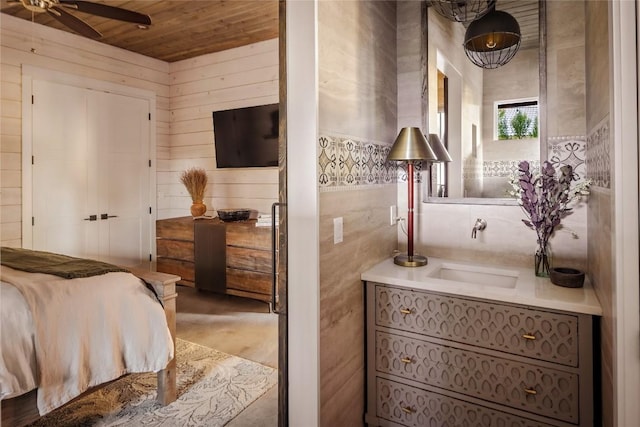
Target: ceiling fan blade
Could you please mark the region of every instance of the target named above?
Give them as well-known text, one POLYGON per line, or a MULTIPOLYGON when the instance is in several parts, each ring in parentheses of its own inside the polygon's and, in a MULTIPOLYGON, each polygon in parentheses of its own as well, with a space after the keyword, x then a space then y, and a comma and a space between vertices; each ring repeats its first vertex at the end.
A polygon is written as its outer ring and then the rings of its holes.
POLYGON ((80 19, 72 15, 61 8, 56 6, 52 6, 46 10, 48 14, 60 22, 76 32, 86 37, 97 39, 101 38, 102 34, 80 19))
POLYGON ((147 15, 133 11, 105 4, 79 0, 59 0, 59 5, 67 7, 71 7, 79 11, 108 18, 145 25, 151 25, 151 18, 147 15))

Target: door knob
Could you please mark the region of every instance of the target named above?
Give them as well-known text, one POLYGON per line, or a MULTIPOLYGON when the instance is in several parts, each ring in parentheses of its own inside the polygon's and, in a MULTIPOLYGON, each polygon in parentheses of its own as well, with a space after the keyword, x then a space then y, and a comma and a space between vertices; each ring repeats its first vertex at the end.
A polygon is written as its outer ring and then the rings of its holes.
POLYGON ((117 217, 117 215, 109 215, 106 213, 102 214, 101 215, 101 220, 104 220, 110 218, 117 217))
POLYGON ((91 215, 87 218, 84 218, 85 221, 96 221, 97 219, 97 215, 91 215))

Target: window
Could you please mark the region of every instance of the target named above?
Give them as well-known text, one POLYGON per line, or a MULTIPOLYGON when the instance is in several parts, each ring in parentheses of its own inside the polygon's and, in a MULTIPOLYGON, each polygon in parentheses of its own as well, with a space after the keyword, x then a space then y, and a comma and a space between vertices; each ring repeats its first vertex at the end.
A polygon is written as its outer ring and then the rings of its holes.
POLYGON ((538 138, 538 101, 534 99, 532 100, 504 101, 496 103, 496 126, 495 139, 502 140, 530 138, 538 138))

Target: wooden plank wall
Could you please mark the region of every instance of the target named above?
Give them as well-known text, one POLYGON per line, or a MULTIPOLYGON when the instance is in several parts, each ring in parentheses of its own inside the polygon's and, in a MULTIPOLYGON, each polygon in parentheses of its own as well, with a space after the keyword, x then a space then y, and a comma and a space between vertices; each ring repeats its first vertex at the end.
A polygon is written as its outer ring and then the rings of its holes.
MULTIPOLYGON (((21 69, 24 64, 156 92, 156 116, 157 170, 161 171, 168 166, 170 153, 169 128, 169 67, 168 63, 116 48, 79 36, 22 20, 5 14, 0 14, 0 109, 0 170, 1 174, 0 189, 0 244, 11 246, 22 246, 21 232, 22 178, 21 164, 22 134, 21 69)), ((64 108, 64 100, 60 100, 60 108, 64 108)))
POLYGON ((205 196, 209 216, 215 213, 214 209, 227 208, 249 208, 268 214, 271 204, 278 201, 278 167, 258 168, 216 169, 212 115, 212 111, 260 105, 278 102, 278 39, 268 41, 176 62, 170 64, 170 163, 168 168, 158 173, 158 218, 164 218, 188 215, 191 199, 179 179, 180 172, 195 165, 208 171, 209 183, 205 196))
POLYGON ((253 168, 216 170, 213 141, 212 111, 216 110, 278 102, 278 48, 277 39, 170 64, 68 33, 0 14, 0 155, 0 244, 11 246, 21 246, 22 185, 21 157, 22 119, 21 87, 22 65, 30 65, 156 92, 156 134, 157 218, 189 215, 190 198, 179 180, 180 171, 192 166, 203 166, 209 173, 210 184, 205 199, 211 215, 214 208, 233 208, 246 207, 267 213, 272 203, 278 200, 278 168, 253 168))

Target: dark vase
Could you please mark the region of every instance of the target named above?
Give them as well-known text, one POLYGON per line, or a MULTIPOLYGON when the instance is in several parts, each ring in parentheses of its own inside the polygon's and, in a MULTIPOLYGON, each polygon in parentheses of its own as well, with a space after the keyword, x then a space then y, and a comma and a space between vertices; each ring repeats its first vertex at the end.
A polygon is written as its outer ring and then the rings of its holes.
POLYGON ((545 246, 539 246, 535 253, 535 275, 539 277, 549 277, 552 263, 552 256, 551 251, 549 245, 545 246))

